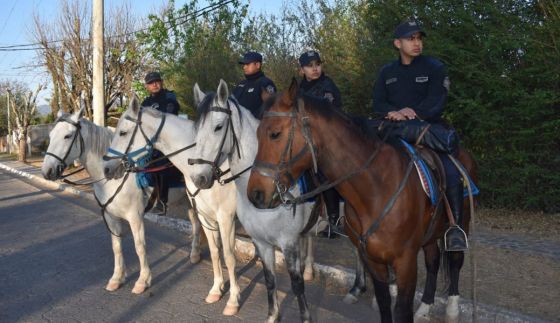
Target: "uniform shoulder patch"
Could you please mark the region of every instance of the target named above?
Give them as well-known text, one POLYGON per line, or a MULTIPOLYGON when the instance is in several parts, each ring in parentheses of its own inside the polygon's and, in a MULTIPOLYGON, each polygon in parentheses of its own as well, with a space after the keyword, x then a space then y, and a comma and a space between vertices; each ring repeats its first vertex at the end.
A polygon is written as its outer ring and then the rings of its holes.
POLYGON ((395 77, 391 78, 390 78, 385 81, 385 85, 387 85, 397 82, 398 79, 395 77))
POLYGON ((265 91, 268 91, 266 92, 273 94, 271 93, 275 93, 275 87, 273 85, 269 85, 265 87, 265 91))
POLYGON ((332 93, 330 92, 325 92, 324 97, 327 99, 332 103, 334 101, 334 97, 332 93))

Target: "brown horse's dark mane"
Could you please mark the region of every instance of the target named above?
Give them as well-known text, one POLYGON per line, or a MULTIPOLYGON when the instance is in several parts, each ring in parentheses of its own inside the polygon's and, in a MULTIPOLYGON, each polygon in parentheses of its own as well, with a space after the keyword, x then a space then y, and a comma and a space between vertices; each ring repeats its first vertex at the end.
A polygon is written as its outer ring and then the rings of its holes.
MULTIPOLYGON (((305 109, 311 113, 319 115, 327 120, 331 120, 333 118, 339 118, 349 127, 346 127, 348 130, 357 134, 364 140, 380 140, 380 137, 374 132, 368 129, 367 123, 368 119, 364 117, 352 115, 340 109, 337 109, 329 100, 302 93, 297 96, 303 98, 305 105, 305 109)), ((270 110, 276 101, 277 94, 267 99, 263 104, 263 112, 270 110)))

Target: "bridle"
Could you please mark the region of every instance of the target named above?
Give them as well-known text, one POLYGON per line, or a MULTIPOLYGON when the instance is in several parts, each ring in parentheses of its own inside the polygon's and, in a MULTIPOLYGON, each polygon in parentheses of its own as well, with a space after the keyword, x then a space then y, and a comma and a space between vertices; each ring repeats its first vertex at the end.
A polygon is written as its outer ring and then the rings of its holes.
POLYGON ((110 156, 106 155, 102 157, 104 161, 108 161, 116 159, 121 159, 121 162, 126 172, 134 171, 137 167, 138 160, 146 156, 151 156, 154 149, 154 144, 157 140, 161 132, 166 120, 166 114, 162 112, 162 119, 154 135, 151 139, 147 136, 142 126, 142 121, 143 109, 140 107, 137 119, 125 114, 125 119, 134 123, 135 125, 134 129, 127 146, 124 152, 120 152, 112 148, 108 148, 107 153, 113 154, 115 156, 110 156), (138 130, 140 130, 140 132, 144 138, 146 143, 143 147, 133 151, 130 150, 138 130))
POLYGON ((45 155, 51 156, 57 160, 62 163, 62 168, 63 170, 67 168, 66 160, 70 153, 76 140, 79 139, 80 147, 80 152, 79 157, 81 157, 83 153, 84 149, 84 141, 83 137, 81 133, 81 125, 79 120, 76 122, 70 119, 64 117, 60 117, 55 123, 62 122, 66 122, 72 125, 76 128, 72 141, 63 157, 62 158, 50 152, 45 152, 45 155))
POLYGON ((207 164, 212 168, 212 172, 213 180, 218 181, 222 186, 236 179, 242 174, 252 168, 252 165, 241 172, 227 179, 223 180, 222 177, 226 174, 230 172, 230 169, 223 171, 219 168, 219 163, 222 156, 222 152, 229 130, 231 129, 233 144, 234 149, 228 154, 232 155, 236 151, 240 159, 241 157, 239 143, 233 124, 230 102, 231 100, 238 108, 238 101, 232 98, 228 98, 226 102, 226 108, 218 106, 212 106, 208 108, 208 112, 214 112, 225 113, 228 118, 225 131, 223 133, 217 154, 213 161, 207 160, 201 158, 193 159, 188 159, 188 165, 207 164))
POLYGON ((309 118, 305 113, 303 98, 298 98, 291 110, 286 112, 272 111, 265 111, 262 118, 286 117, 291 119, 290 128, 288 135, 288 141, 280 157, 279 163, 274 164, 255 159, 253 169, 263 176, 272 178, 277 193, 284 204, 296 204, 300 201, 305 201, 305 199, 295 198, 289 193, 289 188, 295 184, 296 180, 290 171, 293 165, 309 153, 312 155, 314 170, 317 173, 316 149, 313 143, 311 133, 309 122, 309 118), (297 121, 298 113, 302 114, 301 120, 302 134, 306 143, 299 152, 292 157, 292 151, 297 121), (285 176, 289 181, 289 185, 284 185, 280 179, 285 176))

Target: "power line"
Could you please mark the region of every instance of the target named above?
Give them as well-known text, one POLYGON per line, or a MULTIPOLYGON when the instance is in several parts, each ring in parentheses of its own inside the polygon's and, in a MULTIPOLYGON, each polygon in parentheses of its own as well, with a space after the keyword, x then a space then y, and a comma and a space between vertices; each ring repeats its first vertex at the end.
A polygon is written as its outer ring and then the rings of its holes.
MULTIPOLYGON (((183 24, 191 20, 186 18, 196 18, 226 5, 237 0, 226 0, 215 4, 209 5, 206 7, 173 19, 178 25, 183 24), (177 22, 183 19, 187 19, 185 21, 177 22)), ((32 46, 39 46, 45 44, 40 42, 38 43, 18 44, 12 45, 0 46, 0 52, 22 51, 31 50, 45 50, 41 47, 31 47, 32 46), (30 46, 31 48, 25 48, 30 46)), ((146 27, 138 30, 122 34, 106 37, 109 38, 115 38, 124 36, 128 36, 139 32, 146 31, 150 29, 150 27, 146 27)), ((63 39, 59 40, 46 41, 46 44, 51 44, 66 41, 63 39)), ((163 22, 167 24, 171 23, 171 20, 163 22)), ((91 39, 84 39, 81 41, 88 41, 91 39)), ((165 29, 170 29, 174 26, 170 26, 165 29)))

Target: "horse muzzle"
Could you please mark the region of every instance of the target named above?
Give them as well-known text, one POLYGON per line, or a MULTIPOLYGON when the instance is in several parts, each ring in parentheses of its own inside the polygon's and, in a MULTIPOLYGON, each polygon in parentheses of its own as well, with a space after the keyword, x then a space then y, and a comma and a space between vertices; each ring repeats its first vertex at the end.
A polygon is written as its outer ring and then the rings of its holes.
POLYGON ((120 178, 124 176, 125 170, 124 166, 121 162, 120 160, 110 160, 104 162, 104 169, 103 167, 104 174, 107 179, 116 179, 120 178))
POLYGON ((65 168, 64 165, 63 165, 59 163, 55 166, 42 169, 42 174, 45 179, 53 181, 59 179, 62 175, 63 172, 65 168))

